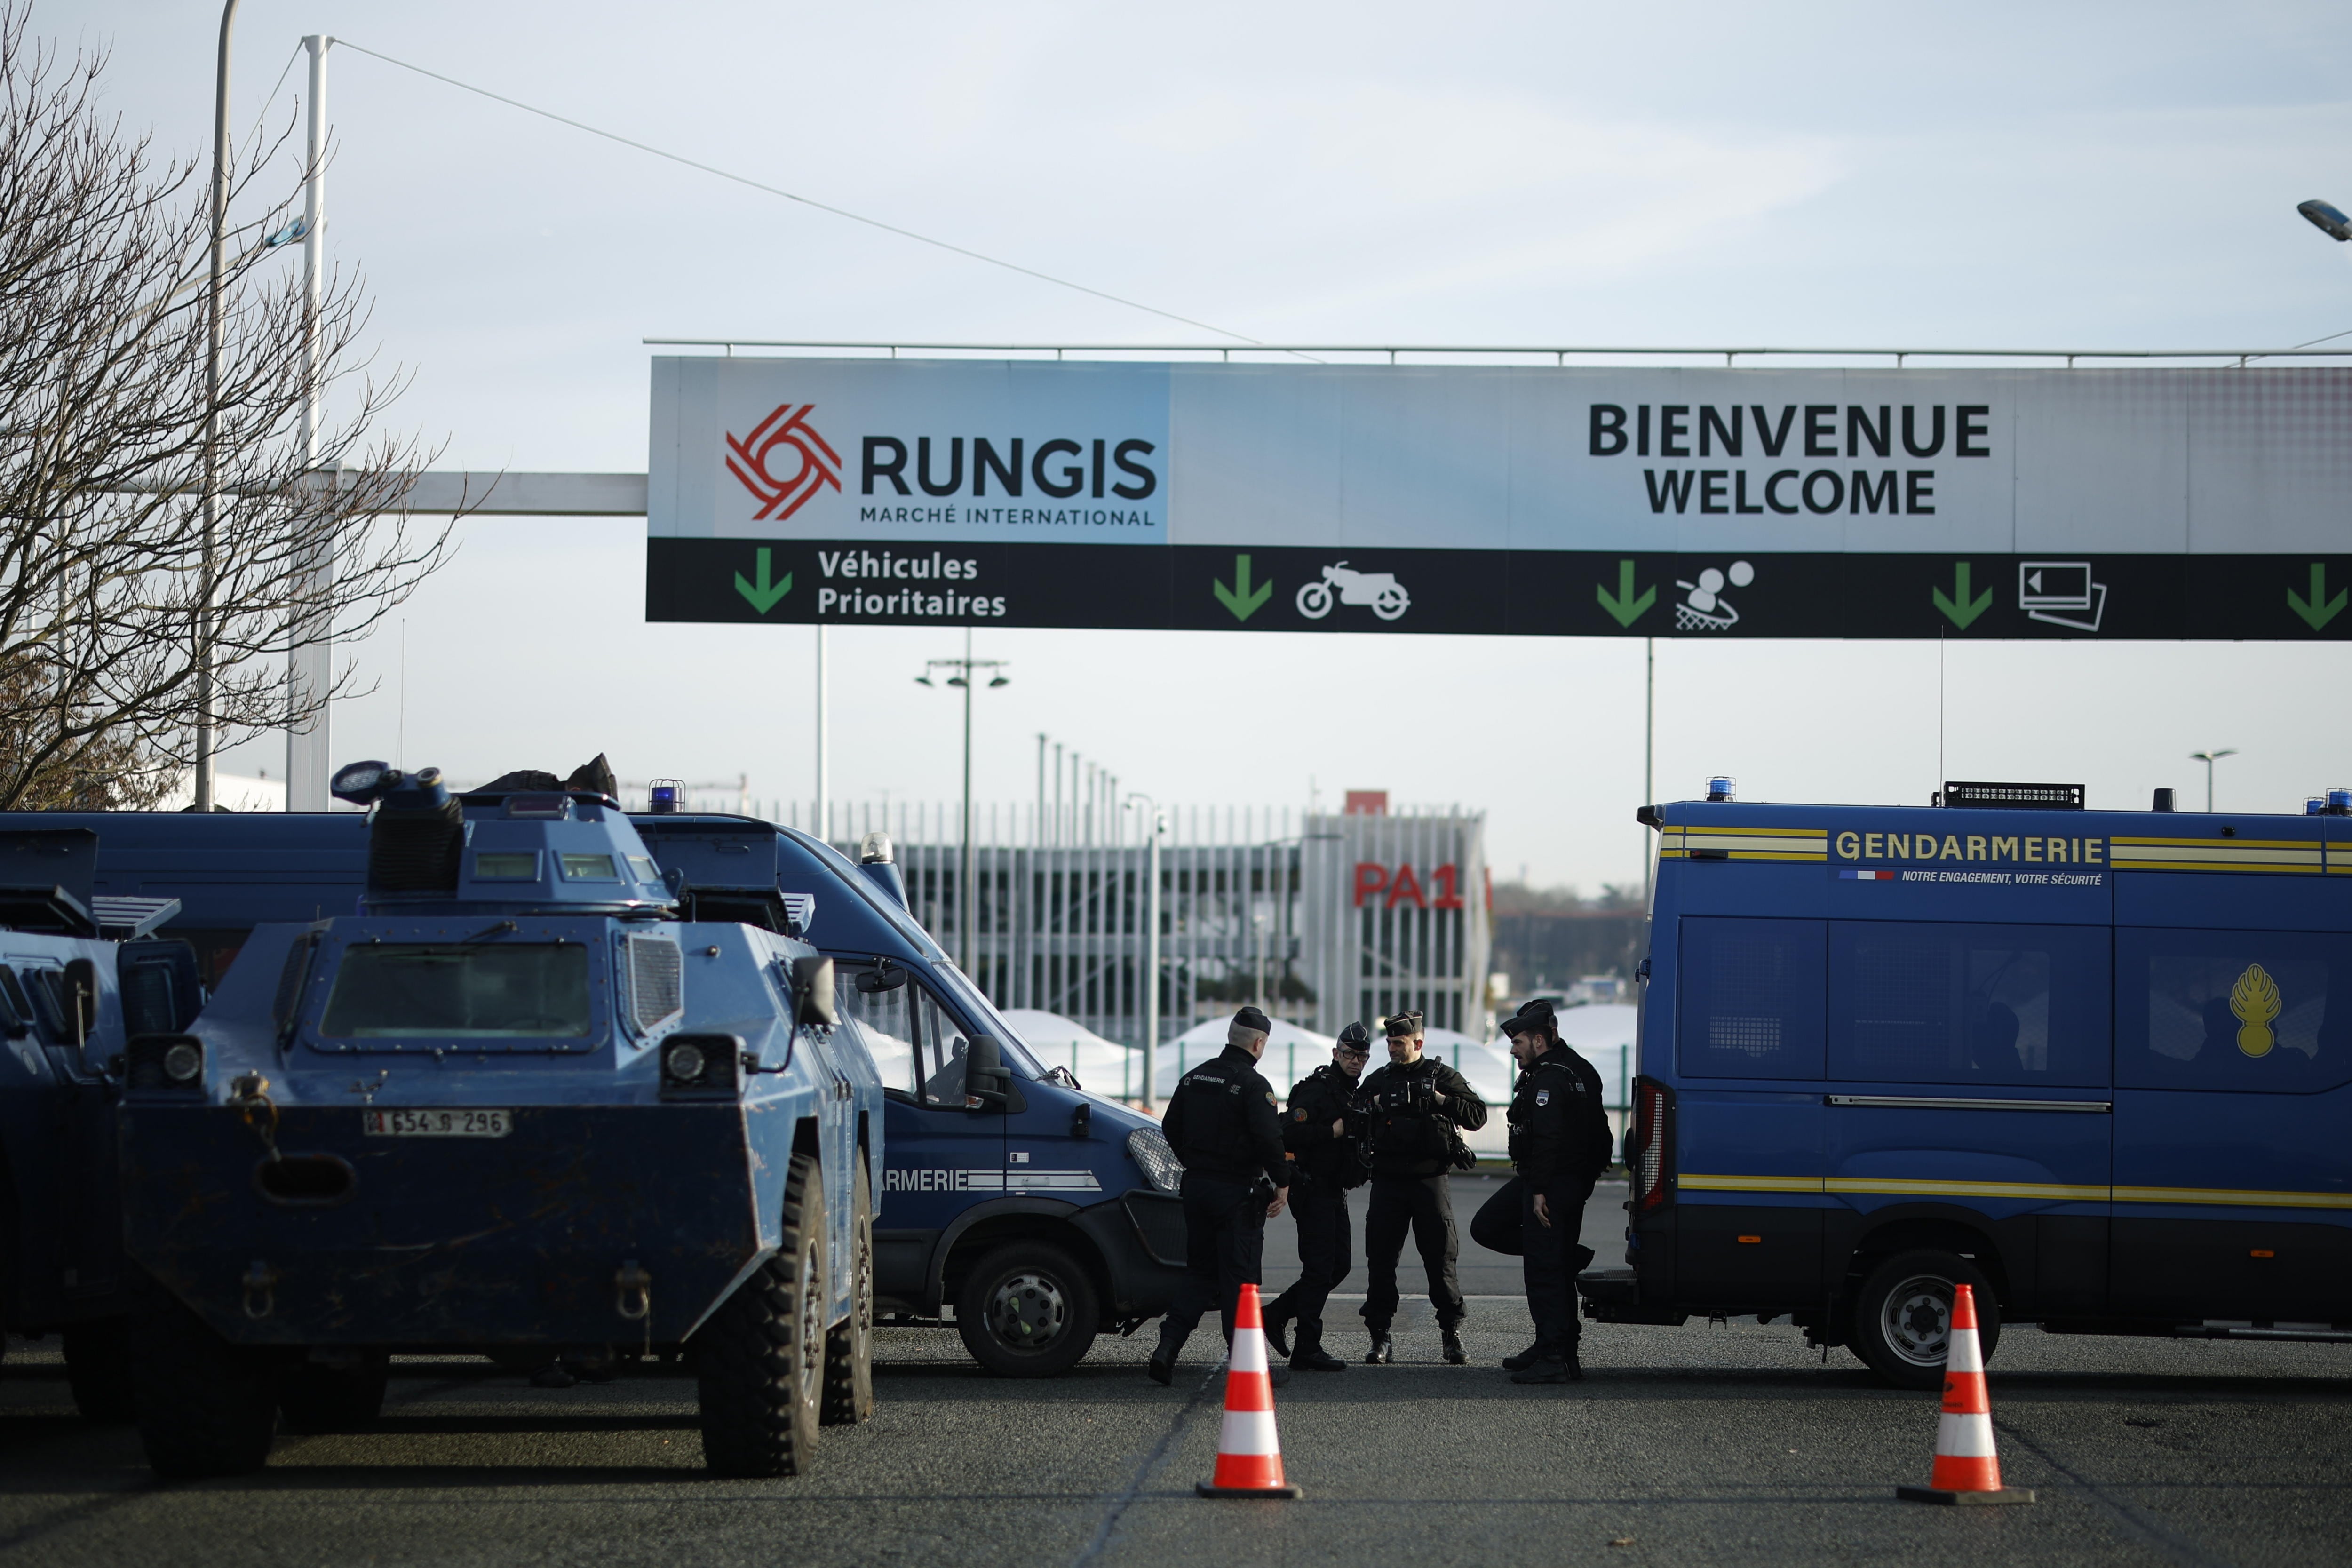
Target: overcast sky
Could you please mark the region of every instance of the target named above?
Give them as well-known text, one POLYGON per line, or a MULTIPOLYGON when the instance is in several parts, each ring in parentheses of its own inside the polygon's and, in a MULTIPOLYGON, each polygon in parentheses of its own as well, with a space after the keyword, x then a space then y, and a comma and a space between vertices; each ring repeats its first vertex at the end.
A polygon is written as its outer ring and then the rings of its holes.
MULTIPOLYGON (((1264 340, 2137 347, 2281 346, 2352 330, 2352 258, 2294 214, 2308 195, 2352 204, 2352 13, 2342 5, 1227 5, 330 3, 244 0, 233 121, 280 128, 294 112, 300 65, 270 94, 303 33, 322 32, 803 194, 1264 340)), ((1202 335, 678 168, 346 50, 331 56, 332 256, 368 277, 381 354, 415 375, 395 414, 455 467, 644 471, 649 335, 1114 342, 1202 335)), ((1167 801, 1290 805, 1354 786, 1486 809, 1496 873, 1591 887, 1639 879, 1643 651, 1638 641, 989 631, 977 651, 1012 660, 1012 686, 981 698, 980 795, 1026 801, 1042 730, 1167 801)), ((1685 796, 1724 769, 1754 798, 1924 802, 1939 776, 2083 781, 2095 805, 2143 805, 2155 784, 2202 793, 2192 749, 2237 746, 2219 773, 2221 806, 2276 811, 2352 776, 2344 646, 1664 642, 1657 645, 1658 795, 1685 796)), ((354 658, 378 690, 335 711, 333 753, 438 764, 462 780, 608 753, 624 777, 749 778, 757 797, 811 793, 812 631, 645 625, 641 522, 470 521, 457 559, 354 658)), ((926 658, 961 651, 957 632, 835 631, 835 794, 947 800, 959 779, 953 698, 910 683, 926 658)), ((110 104, 172 152, 206 151, 215 7, 43 2, 36 30, 113 50, 110 104)), ((240 748, 227 766, 282 775, 282 738, 240 748)))

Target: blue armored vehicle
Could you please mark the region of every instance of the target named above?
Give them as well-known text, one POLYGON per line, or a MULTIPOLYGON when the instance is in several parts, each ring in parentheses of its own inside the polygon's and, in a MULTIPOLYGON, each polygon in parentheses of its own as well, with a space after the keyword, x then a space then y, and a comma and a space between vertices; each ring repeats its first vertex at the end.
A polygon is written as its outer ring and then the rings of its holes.
MULTIPOLYGON (((815 837, 746 816, 680 812, 657 792, 652 810, 631 819, 688 921, 794 930, 835 963, 842 1032, 858 1034, 882 1073, 889 1162, 875 1168, 877 1302, 884 1321, 901 1326, 954 1326, 975 1362, 1000 1376, 1048 1377, 1076 1364, 1102 1331, 1129 1332, 1165 1310, 1184 1264, 1179 1166, 1155 1122, 1038 1058, 908 910, 906 889, 887 839, 874 834, 854 859, 815 837)), ((111 895, 179 898, 184 906, 168 930, 194 942, 209 974, 224 974, 265 923, 352 910, 362 891, 370 829, 353 813, 59 816, 46 820, 102 828, 100 888, 111 895)), ((0 828, 44 817, 0 815, 0 828)), ((263 980, 276 975, 276 957, 260 956, 263 980)))
POLYGON ((799 1474, 809 1465, 819 1423, 864 1420, 872 1411, 873 1207, 884 1134, 882 1088, 856 1029, 838 1028, 832 963, 793 933, 794 923, 681 919, 676 879, 664 878, 598 770, 556 788, 497 786, 453 797, 437 775, 362 763, 336 775, 337 796, 367 806, 365 884, 357 914, 254 927, 193 1027, 130 1040, 120 1130, 126 1249, 153 1284, 132 1322, 130 1356, 140 1426, 151 1463, 168 1477, 245 1472, 264 1462, 278 1419, 317 1430, 373 1416, 394 1352, 469 1351, 528 1362, 551 1346, 625 1358, 687 1358, 697 1376, 706 1463, 721 1476, 799 1474))
POLYGON ((114 1119, 127 1035, 183 1029, 200 1005, 196 955, 187 942, 137 939, 179 911, 173 900, 95 899, 91 893, 99 837, 87 828, 0 832, 0 1327, 25 1335, 59 1334, 76 1406, 89 1420, 125 1421, 131 1415, 124 1343, 130 1298, 117 1194, 114 1119))

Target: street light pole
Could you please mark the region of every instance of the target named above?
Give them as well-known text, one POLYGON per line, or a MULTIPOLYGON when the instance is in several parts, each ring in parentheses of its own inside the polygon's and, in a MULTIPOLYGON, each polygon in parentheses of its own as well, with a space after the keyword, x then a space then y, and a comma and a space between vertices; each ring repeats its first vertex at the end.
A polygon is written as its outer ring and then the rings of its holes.
POLYGON ((2205 763, 2207 784, 2206 812, 2210 815, 2214 809, 2214 790, 2213 765, 2220 759, 2239 753, 2235 748, 2221 748, 2189 753, 2190 759, 2205 763))
POLYGON ((1142 801, 1150 810, 1150 830, 1147 857, 1146 941, 1145 944, 1144 984, 1146 1004, 1142 1068, 1142 1107, 1149 1114, 1154 1106, 1156 1061, 1161 1021, 1160 993, 1160 960, 1161 894, 1160 845, 1165 827, 1164 817, 1152 796, 1134 793, 1129 802, 1142 801))
POLYGON ((225 339, 222 311, 228 147, 227 143, 232 28, 237 0, 226 0, 221 20, 217 57, 214 152, 210 202, 210 237, 207 300, 208 351, 206 364, 206 400, 203 444, 199 594, 195 634, 197 721, 194 751, 194 806, 201 814, 214 809, 215 751, 213 650, 213 556, 218 502, 218 414, 225 339))
MULTIPOLYGON (((333 650, 328 616, 333 563, 327 541, 313 541, 307 553, 304 587, 320 619, 303 622, 303 638, 289 652, 287 807, 290 811, 329 810, 330 737, 328 704, 331 694, 333 650)), ((315 477, 323 417, 320 321, 323 288, 324 162, 327 130, 324 105, 326 56, 332 38, 317 34, 301 39, 308 55, 307 152, 303 225, 305 392, 301 433, 305 471, 315 477)))
MULTIPOLYGON (((971 780, 973 736, 972 684, 981 669, 1001 672, 1010 661, 974 658, 971 652, 971 628, 966 629, 966 653, 960 658, 933 658, 927 661, 925 673, 915 678, 919 684, 932 687, 931 671, 941 669, 952 670, 945 684, 964 689, 961 879, 958 910, 961 967, 978 984, 975 964, 977 947, 974 934, 976 853, 972 831, 972 799, 971 780)), ((988 684, 994 689, 1010 684, 1007 677, 995 672, 988 684)))
POLYGON ((966 975, 976 975, 976 943, 972 922, 976 909, 973 886, 976 856, 972 837, 972 686, 971 679, 971 631, 967 626, 963 666, 963 734, 961 819, 961 860, 960 878, 961 908, 959 924, 966 975))

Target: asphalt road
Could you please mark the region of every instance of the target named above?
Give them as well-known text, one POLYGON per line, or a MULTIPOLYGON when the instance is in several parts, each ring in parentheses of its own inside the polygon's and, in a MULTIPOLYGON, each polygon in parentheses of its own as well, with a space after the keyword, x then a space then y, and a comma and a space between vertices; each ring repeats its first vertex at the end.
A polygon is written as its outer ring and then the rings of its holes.
MULTIPOLYGON (((0 1558, 11 1564, 480 1564, 932 1563, 1038 1565, 1656 1563, 2342 1563, 2352 1557, 2352 1359, 2336 1347, 2074 1339, 2022 1328, 2003 1338, 1990 1380, 2006 1479, 2041 1492, 2032 1508, 1959 1511, 1896 1502, 1894 1485, 1927 1479, 1937 1401, 1880 1389, 1845 1352, 1823 1359, 1787 1326, 1588 1327, 1584 1384, 1514 1388, 1493 1365, 1528 1336, 1523 1304, 1483 1286, 1512 1268, 1500 1259, 1472 1286, 1471 1367, 1444 1367, 1425 1307, 1409 1300, 1397 1366, 1297 1378, 1276 1398, 1288 1471, 1307 1495, 1291 1504, 1204 1501, 1192 1492, 1213 1467, 1221 1383, 1198 1353, 1170 1390, 1142 1376, 1150 1335, 1104 1342, 1073 1375, 1049 1383, 996 1382, 975 1372, 949 1331, 889 1330, 881 1338, 881 1415, 865 1428, 826 1431, 814 1475, 772 1483, 704 1479, 688 1381, 648 1376, 550 1394, 475 1361, 402 1362, 381 1426, 360 1436, 283 1438, 267 1472, 240 1480, 159 1487, 144 1470, 133 1434, 79 1422, 48 1346, 12 1343, 0 1376, 0 1558)), ((1617 1225, 1604 1200, 1588 1216, 1587 1239, 1617 1225)))

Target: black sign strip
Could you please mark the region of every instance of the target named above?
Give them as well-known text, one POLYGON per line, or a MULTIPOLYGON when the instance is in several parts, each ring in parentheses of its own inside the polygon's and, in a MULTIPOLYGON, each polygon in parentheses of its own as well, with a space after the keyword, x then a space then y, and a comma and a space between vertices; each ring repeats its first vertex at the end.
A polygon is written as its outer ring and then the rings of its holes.
POLYGON ((1546 552, 1000 543, 942 545, 845 541, 656 538, 648 540, 646 612, 648 621, 796 625, 955 625, 1122 629, 1811 638, 2078 638, 2336 641, 2352 634, 2352 555, 2056 555, 1546 552))

